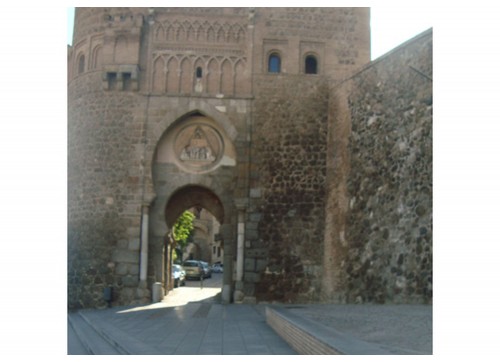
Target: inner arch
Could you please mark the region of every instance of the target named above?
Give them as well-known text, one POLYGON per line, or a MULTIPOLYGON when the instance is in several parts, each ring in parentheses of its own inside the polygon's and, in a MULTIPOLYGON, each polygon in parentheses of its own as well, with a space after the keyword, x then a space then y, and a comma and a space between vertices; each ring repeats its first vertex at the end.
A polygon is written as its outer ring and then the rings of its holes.
POLYGON ((224 218, 224 211, 222 203, 217 195, 210 190, 204 187, 195 185, 189 185, 179 189, 171 196, 166 205, 165 214, 166 222, 169 228, 171 229, 182 212, 193 207, 201 207, 209 211, 217 220, 222 225, 224 218))

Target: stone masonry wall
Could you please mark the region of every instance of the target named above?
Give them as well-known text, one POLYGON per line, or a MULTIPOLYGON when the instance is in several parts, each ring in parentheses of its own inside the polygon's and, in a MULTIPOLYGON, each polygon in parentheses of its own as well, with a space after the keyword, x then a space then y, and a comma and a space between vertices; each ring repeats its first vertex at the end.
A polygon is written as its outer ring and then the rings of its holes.
POLYGON ((270 300, 287 302, 309 301, 315 299, 319 290, 324 220, 325 167, 327 120, 327 86, 321 78, 302 76, 263 76, 256 79, 256 98, 253 111, 253 139, 250 199, 251 203, 247 223, 247 247, 245 251, 245 295, 255 294, 257 301, 270 300))
POLYGON ((329 153, 329 183, 336 182, 330 187, 327 223, 331 223, 326 242, 333 246, 328 257, 333 264, 329 282, 336 284, 330 299, 345 302, 432 303, 432 51, 432 31, 427 31, 367 67, 335 89, 331 102, 337 106, 331 110, 331 149, 334 153, 329 153), (345 172, 345 178, 339 177, 339 172, 345 172))
POLYGON ((68 169, 68 308, 94 307, 103 305, 103 288, 108 287, 115 287, 115 291, 121 289, 123 294, 115 294, 113 298, 117 302, 126 303, 144 298, 148 295, 136 295, 139 253, 139 243, 141 212, 141 177, 140 168, 142 129, 140 121, 135 116, 141 113, 141 98, 133 93, 100 92, 101 72, 91 72, 74 79, 69 88, 68 154, 69 158, 68 169))

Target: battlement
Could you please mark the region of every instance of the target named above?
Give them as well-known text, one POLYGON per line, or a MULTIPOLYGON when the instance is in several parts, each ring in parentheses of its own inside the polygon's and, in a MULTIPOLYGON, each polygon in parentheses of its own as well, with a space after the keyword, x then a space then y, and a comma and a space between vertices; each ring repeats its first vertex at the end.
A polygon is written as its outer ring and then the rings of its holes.
POLYGON ((142 27, 144 20, 143 14, 136 14, 129 12, 127 13, 123 13, 107 14, 103 15, 103 19, 106 26, 114 28, 124 29, 134 27, 142 27))

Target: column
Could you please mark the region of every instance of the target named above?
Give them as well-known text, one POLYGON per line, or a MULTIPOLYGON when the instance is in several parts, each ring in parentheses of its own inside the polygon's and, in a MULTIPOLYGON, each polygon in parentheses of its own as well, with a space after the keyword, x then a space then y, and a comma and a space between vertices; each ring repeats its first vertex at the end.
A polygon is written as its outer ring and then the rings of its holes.
POLYGON ((236 281, 243 281, 244 253, 244 210, 238 210, 238 215, 237 238, 237 258, 236 277, 236 281))
POLYGON ((148 236, 149 214, 149 208, 147 205, 143 205, 142 208, 141 236, 140 257, 140 282, 146 282, 147 277, 148 259, 148 236))
POLYGON ((244 269, 244 241, 245 233, 244 235, 245 225, 245 217, 246 207, 248 203, 248 199, 235 199, 235 204, 237 211, 237 222, 236 265, 235 288, 233 296, 234 303, 242 302, 244 298, 244 291, 243 293, 244 285, 243 279, 244 269))

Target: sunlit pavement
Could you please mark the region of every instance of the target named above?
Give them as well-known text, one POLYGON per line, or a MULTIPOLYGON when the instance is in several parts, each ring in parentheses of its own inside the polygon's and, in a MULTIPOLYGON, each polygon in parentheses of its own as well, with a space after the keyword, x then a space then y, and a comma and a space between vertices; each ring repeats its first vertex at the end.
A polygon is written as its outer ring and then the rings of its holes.
MULTIPOLYGON (((187 281, 185 286, 181 286, 169 292, 162 302, 136 307, 115 307, 103 310, 81 310, 71 319, 89 332, 89 325, 96 333, 88 338, 90 348, 93 342, 96 347, 87 354, 130 354, 139 355, 146 354, 161 355, 166 354, 199 355, 270 355, 274 354, 285 355, 297 353, 265 322, 264 306, 232 304, 225 305, 218 303, 221 290, 222 275, 214 274, 212 278, 202 281, 187 281), (103 345, 102 339, 106 340, 110 346, 103 345)), ((82 354, 80 346, 73 341, 68 341, 68 354, 82 354)))
MULTIPOLYGON (((79 325, 91 336, 82 344, 75 335, 68 332, 68 354, 183 354, 187 355, 210 354, 214 355, 235 354, 297 354, 266 322, 266 304, 247 305, 241 304, 220 304, 222 274, 213 274, 211 279, 191 281, 169 292, 162 302, 134 307, 127 306, 115 307, 103 310, 84 310, 68 315, 77 330, 79 325), (89 341, 95 343, 94 350, 89 351, 89 341), (108 340, 108 347, 103 344, 103 340, 108 340)), ((327 328, 334 328, 350 337, 349 344, 356 347, 357 342, 388 346, 389 354, 432 354, 432 305, 346 305, 312 304, 308 305, 281 305, 288 315, 297 321, 306 319, 327 328)), ((273 303, 273 308, 280 307, 273 303)))
POLYGON ((206 279, 202 281, 196 280, 187 280, 186 285, 175 288, 168 293, 161 302, 151 304, 144 306, 130 308, 121 312, 144 310, 171 307, 182 306, 192 302, 201 302, 206 303, 219 302, 222 284, 222 274, 214 273, 211 278, 206 279))

